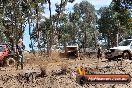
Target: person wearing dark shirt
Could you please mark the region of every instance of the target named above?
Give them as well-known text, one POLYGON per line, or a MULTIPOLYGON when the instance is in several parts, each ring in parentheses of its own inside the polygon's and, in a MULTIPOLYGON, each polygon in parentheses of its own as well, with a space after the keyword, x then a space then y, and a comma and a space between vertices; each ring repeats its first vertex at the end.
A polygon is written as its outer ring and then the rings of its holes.
POLYGON ((23 43, 21 39, 19 39, 18 43, 16 45, 16 49, 17 61, 17 70, 20 64, 21 65, 21 69, 23 69, 23 43))
POLYGON ((101 58, 102 54, 101 52, 101 48, 98 44, 97 46, 97 57, 98 59, 101 58))

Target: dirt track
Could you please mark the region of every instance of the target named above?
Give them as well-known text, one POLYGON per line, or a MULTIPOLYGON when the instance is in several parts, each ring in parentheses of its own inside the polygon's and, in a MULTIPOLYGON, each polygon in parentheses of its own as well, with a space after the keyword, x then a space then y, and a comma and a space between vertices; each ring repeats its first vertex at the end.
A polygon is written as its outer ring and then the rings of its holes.
POLYGON ((7 88, 132 88, 132 82, 127 84, 87 84, 83 86, 81 86, 77 83, 76 82, 74 72, 78 66, 83 65, 81 66, 92 68, 94 71, 94 73, 101 74, 125 74, 130 73, 128 74, 132 75, 132 61, 128 60, 125 60, 124 59, 122 67, 120 64, 121 63, 116 61, 108 62, 104 59, 102 61, 100 60, 98 65, 99 67, 98 69, 94 68, 97 66, 97 60, 94 55, 93 58, 86 58, 82 60, 68 60, 63 58, 59 59, 60 58, 56 59, 58 60, 49 58, 35 57, 29 58, 25 61, 24 68, 23 70, 16 70, 16 68, 15 67, 9 68, 11 67, 7 67, 1 68, 1 70, 0 87, 7 88), (37 72, 36 73, 34 78, 34 74, 32 77, 30 76, 28 80, 27 78, 29 77, 25 77, 29 75, 33 72, 37 72), (42 70, 46 72, 46 75, 40 75, 42 70), (66 70, 65 71, 63 74, 62 69, 62 68, 66 70), (24 75, 26 74, 24 73, 30 73, 28 74, 24 75))

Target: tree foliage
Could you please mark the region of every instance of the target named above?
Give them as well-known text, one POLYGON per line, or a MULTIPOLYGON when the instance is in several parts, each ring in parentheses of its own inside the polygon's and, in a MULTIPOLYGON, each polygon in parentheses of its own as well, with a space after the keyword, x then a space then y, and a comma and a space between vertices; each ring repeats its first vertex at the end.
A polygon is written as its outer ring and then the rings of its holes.
POLYGON ((2 19, 2 23, 5 28, 4 30, 2 27, 1 31, 2 29, 4 33, 6 36, 8 40, 9 38, 9 36, 13 36, 15 40, 14 42, 15 42, 21 37, 23 37, 23 34, 25 30, 25 28, 27 25, 27 21, 32 20, 36 20, 32 18, 36 17, 35 16, 38 10, 40 11, 42 7, 42 6, 37 5, 40 3, 44 3, 42 1, 44 0, 1 0, 0 5, 0 10, 2 11, 0 11, 2 15, 1 17, 2 19))
POLYGON ((40 50, 43 48, 47 48, 48 52, 52 49, 52 45, 61 45, 72 44, 77 43, 83 46, 83 48, 96 46, 99 33, 101 33, 103 38, 108 42, 108 46, 114 46, 116 43, 116 34, 119 34, 119 36, 127 36, 128 34, 132 34, 131 9, 132 0, 113 0, 111 4, 107 7, 102 7, 98 12, 98 16, 96 15, 96 11, 93 5, 87 1, 85 0, 75 4, 72 11, 67 12, 65 7, 67 6, 67 3, 72 3, 76 0, 60 0, 60 3, 56 3, 55 6, 55 14, 52 14, 51 0, 1 0, 0 3, 0 40, 1 42, 8 41, 12 35, 14 39, 13 43, 16 43, 19 38, 24 36, 23 35, 25 31, 25 30, 29 30, 29 33, 31 41, 30 47, 33 49, 34 46, 37 46, 40 50), (49 17, 48 19, 40 14, 44 14, 44 7, 47 3, 49 11, 50 12, 49 17), (28 25, 29 29, 25 29, 28 25), (98 26, 98 31, 97 29, 98 26))
POLYGON ((98 24, 99 32, 102 33, 103 38, 106 40, 109 47, 114 46, 116 46, 116 34, 119 34, 119 38, 121 38, 121 36, 128 36, 130 31, 128 30, 131 30, 131 26, 130 28, 131 23, 128 21, 131 17, 131 13, 130 15, 129 10, 128 8, 125 8, 129 6, 127 5, 131 3, 126 4, 125 1, 121 0, 123 1, 119 0, 116 0, 112 2, 109 7, 106 7, 100 8, 99 13, 100 17, 98 21, 98 24), (121 5, 125 5, 124 7, 121 5))

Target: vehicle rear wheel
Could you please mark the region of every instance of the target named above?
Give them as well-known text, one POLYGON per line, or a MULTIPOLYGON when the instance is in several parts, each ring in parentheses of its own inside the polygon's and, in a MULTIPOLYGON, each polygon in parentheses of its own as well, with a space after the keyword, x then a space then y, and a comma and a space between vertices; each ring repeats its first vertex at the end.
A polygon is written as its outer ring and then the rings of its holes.
POLYGON ((80 77, 77 77, 77 83, 81 85, 84 85, 86 82, 86 78, 82 76, 78 76, 80 77))
POLYGON ((117 57, 112 57, 114 58, 108 58, 108 61, 117 60, 117 57))
POLYGON ((10 67, 14 66, 16 63, 15 59, 11 57, 8 57, 6 61, 6 65, 10 67))
POLYGON ((130 53, 128 52, 124 52, 122 56, 123 59, 131 59, 130 53))
POLYGON ((113 58, 108 58, 108 61, 111 61, 112 59, 113 58))

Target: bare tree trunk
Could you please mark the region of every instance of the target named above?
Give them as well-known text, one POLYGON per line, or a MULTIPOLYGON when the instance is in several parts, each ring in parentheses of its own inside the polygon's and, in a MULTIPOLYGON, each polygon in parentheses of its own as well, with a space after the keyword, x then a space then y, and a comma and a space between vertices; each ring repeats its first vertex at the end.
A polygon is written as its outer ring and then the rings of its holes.
POLYGON ((84 53, 86 53, 86 48, 87 36, 86 31, 85 29, 84 38, 84 53))
POLYGON ((49 38, 48 34, 46 34, 47 46, 47 53, 49 57, 49 38))
POLYGON ((66 39, 64 37, 64 44, 65 56, 67 54, 66 43, 66 39))
POLYGON ((0 44, 2 43, 2 35, 1 34, 2 34, 0 30, 0 44))
MULTIPOLYGON (((11 23, 12 27, 11 25, 12 29, 12 32, 11 30, 12 33, 10 34, 13 34, 8 36, 13 36, 14 39, 14 30, 13 29, 14 29, 13 26, 13 14, 12 13, 13 9, 11 12, 11 23)), ((13 49, 14 45, 14 40, 13 38, 12 41, 10 41, 12 49, 13 49)), ((12 0, 13 4, 12 6, 14 10, 14 2, 16 1, 12 0)))
POLYGON ((28 18, 29 30, 29 35, 31 35, 31 25, 29 16, 30 16, 28 13, 28 18))
POLYGON ((51 25, 50 29, 51 27, 50 31, 51 29, 50 35, 50 39, 49 50, 50 56, 52 52, 51 48, 53 43, 53 30, 52 23, 52 19, 51 15, 52 17, 51 12, 51 2, 52 1, 48 0, 49 6, 50 18, 50 24, 51 22, 50 27, 51 25))
MULTIPOLYGON (((16 16, 16 12, 15 8, 16 4, 15 5, 16 0, 14 0, 13 4, 13 8, 14 16, 13 15, 15 22, 15 25, 14 30, 17 32, 12 33, 14 34, 15 42, 14 42, 16 46, 17 40, 17 33, 18 32, 17 29, 16 21, 17 23, 16 16)), ((13 27, 14 25, 14 24, 12 25, 13 27)))
POLYGON ((96 34, 94 30, 94 46, 96 47, 97 44, 96 39, 96 34))
MULTIPOLYGON (((24 32, 22 24, 23 24, 22 20, 20 22, 21 23, 20 27, 21 31, 20 34, 22 31, 22 36, 21 34, 23 40, 23 34, 24 32)), ((21 20, 22 18, 22 11, 20 11, 20 12, 21 20)))

